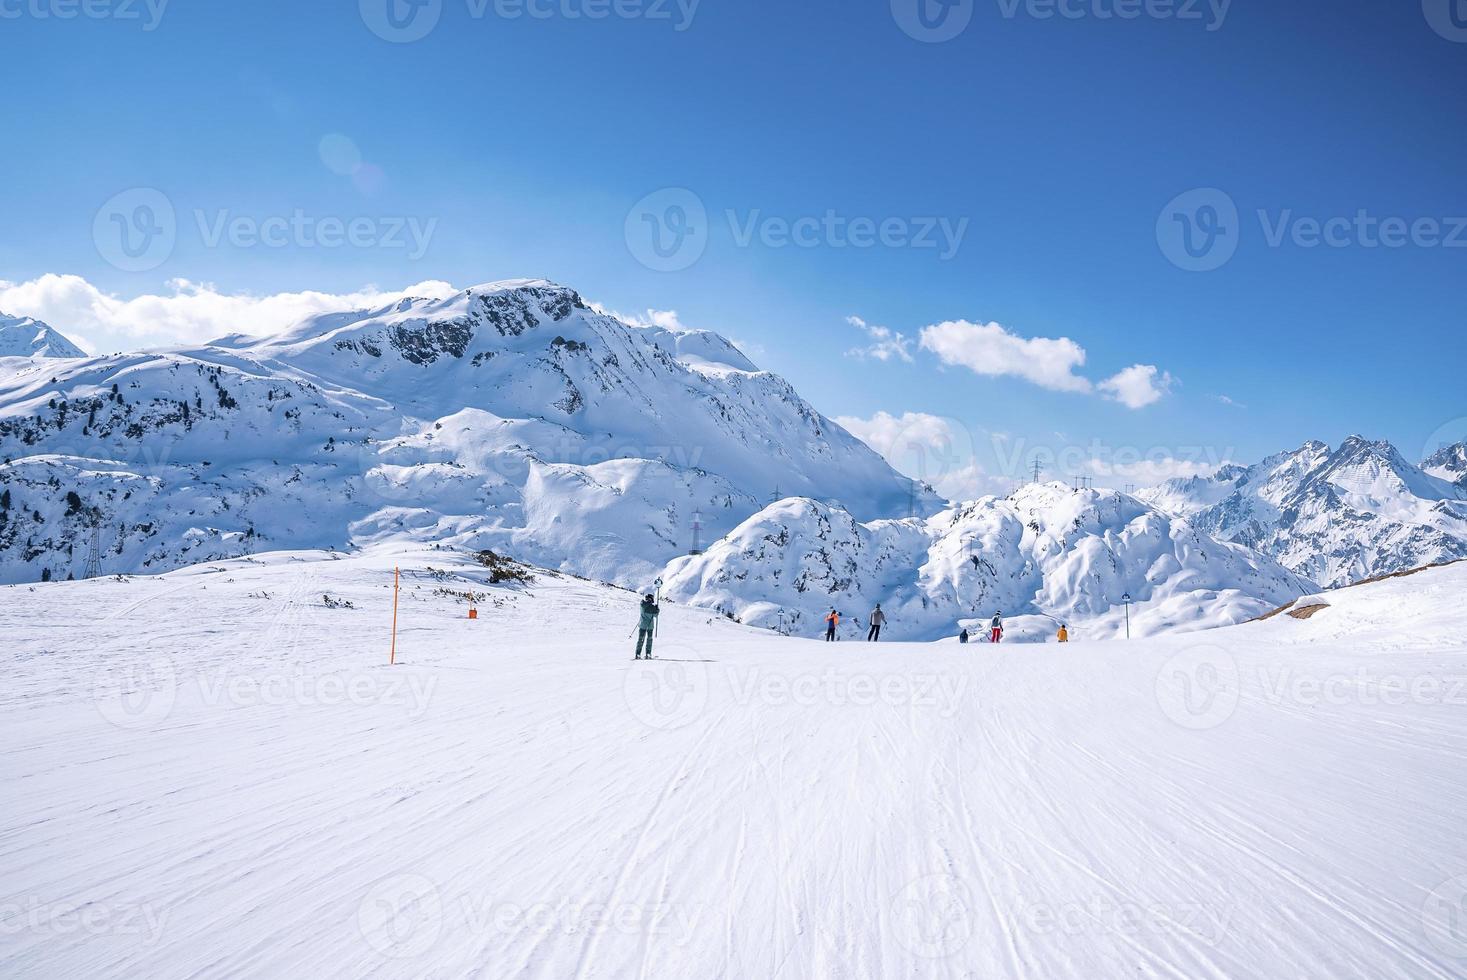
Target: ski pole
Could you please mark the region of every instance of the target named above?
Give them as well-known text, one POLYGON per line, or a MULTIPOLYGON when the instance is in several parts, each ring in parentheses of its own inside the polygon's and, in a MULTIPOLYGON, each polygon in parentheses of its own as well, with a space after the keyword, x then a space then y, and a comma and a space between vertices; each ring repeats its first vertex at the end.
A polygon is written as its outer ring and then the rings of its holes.
POLYGON ((660 590, 663 580, 659 576, 654 583, 654 602, 659 608, 659 615, 654 618, 654 637, 660 636, 660 590))

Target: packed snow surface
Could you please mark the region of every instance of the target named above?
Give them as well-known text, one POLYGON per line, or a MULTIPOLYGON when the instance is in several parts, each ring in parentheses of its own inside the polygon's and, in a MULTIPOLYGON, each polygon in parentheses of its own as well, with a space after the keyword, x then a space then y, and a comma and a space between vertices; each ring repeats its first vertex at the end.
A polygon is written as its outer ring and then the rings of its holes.
POLYGON ((1462 977, 1467 961, 1460 916, 1467 890, 1467 785, 1461 777, 1467 750, 1467 564, 1322 595, 1323 611, 1199 633, 1122 641, 1003 645, 818 643, 745 628, 702 610, 665 604, 654 663, 630 661, 636 595, 555 574, 497 585, 467 556, 435 551, 270 554, 143 577, 0 588, 5 683, 0 686, 0 882, 0 974, 9 977, 1187 977, 1462 977), (403 568, 396 666, 388 666, 393 565, 403 568), (462 593, 481 593, 472 622, 462 593))

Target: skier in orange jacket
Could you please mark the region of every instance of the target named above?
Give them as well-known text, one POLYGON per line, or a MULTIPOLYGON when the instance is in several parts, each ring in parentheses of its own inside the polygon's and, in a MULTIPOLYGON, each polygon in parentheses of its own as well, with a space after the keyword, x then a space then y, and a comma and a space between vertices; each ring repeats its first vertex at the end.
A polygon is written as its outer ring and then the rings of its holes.
POLYGON ((825 619, 827 625, 827 629, 825 638, 827 642, 832 642, 836 640, 836 633, 838 625, 840 621, 840 614, 833 608, 825 619))

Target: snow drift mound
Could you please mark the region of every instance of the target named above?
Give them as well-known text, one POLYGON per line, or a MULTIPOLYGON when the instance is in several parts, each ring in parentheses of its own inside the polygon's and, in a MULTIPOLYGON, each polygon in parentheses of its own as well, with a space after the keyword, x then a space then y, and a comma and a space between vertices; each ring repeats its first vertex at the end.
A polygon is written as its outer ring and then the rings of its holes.
POLYGON ((1270 631, 1270 643, 1341 643, 1380 653, 1403 649, 1447 649, 1461 644, 1461 596, 1467 595, 1467 561, 1457 561, 1394 574, 1358 584, 1302 596, 1257 626, 1270 631), (1307 615, 1290 615, 1303 610, 1307 615))
POLYGON ((1275 563, 1240 546, 1218 542, 1185 521, 1171 518, 1127 495, 1107 490, 1074 491, 1061 484, 1031 485, 1006 498, 989 497, 921 519, 861 523, 845 510, 810 500, 785 500, 762 510, 700 556, 679 559, 669 566, 665 590, 673 600, 722 611, 748 624, 813 634, 832 606, 841 612, 856 633, 877 601, 889 617, 888 635, 894 639, 936 639, 983 622, 1000 610, 1009 621, 1008 639, 1047 639, 1062 621, 1091 639, 1125 633, 1125 595, 1131 596, 1130 627, 1133 635, 1199 629, 1245 621, 1315 587, 1275 563))

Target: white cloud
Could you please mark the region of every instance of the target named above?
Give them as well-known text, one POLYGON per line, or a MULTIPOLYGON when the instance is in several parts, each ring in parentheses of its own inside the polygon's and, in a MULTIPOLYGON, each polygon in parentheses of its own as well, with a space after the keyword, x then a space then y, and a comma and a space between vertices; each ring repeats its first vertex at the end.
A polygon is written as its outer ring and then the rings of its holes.
POLYGON ((913 446, 952 446, 956 436, 953 420, 924 413, 907 412, 898 418, 884 411, 879 411, 869 419, 849 416, 837 416, 835 421, 889 460, 913 446))
POLYGON ((846 356, 867 357, 884 362, 895 359, 910 363, 913 359, 910 350, 912 341, 903 334, 882 326, 869 324, 858 316, 848 316, 847 323, 866 333, 873 342, 867 346, 848 350, 846 356))
POLYGON ((1009 376, 1018 377, 1050 390, 1089 393, 1093 387, 1089 380, 1074 373, 1087 360, 1084 348, 1068 338, 1024 338, 1010 332, 997 323, 979 324, 961 320, 924 327, 920 333, 921 347, 937 355, 945 364, 965 367, 980 375, 992 377, 1009 376))
POLYGON ((1013 486, 1013 481, 987 472, 974 460, 965 465, 930 482, 937 493, 946 500, 960 503, 976 500, 984 496, 1009 494, 1013 486))
POLYGON ((1085 466, 1087 472, 1107 483, 1125 482, 1145 486, 1157 484, 1169 479, 1212 475, 1228 461, 1218 462, 1199 459, 1191 459, 1153 453, 1142 458, 1119 460, 1092 459, 1085 466))
POLYGON ((649 309, 639 314, 625 314, 592 300, 588 304, 593 311, 602 315, 611 317, 631 326, 642 327, 657 327, 673 331, 689 331, 694 329, 683 324, 677 311, 649 309))
POLYGON ((1077 372, 1086 364, 1087 352, 1081 345, 1068 338, 1026 338, 1011 332, 996 322, 982 324, 959 320, 927 326, 920 331, 920 347, 937 355, 945 365, 965 367, 977 374, 989 377, 1017 377, 1049 390, 1088 394, 1096 391, 1132 409, 1139 409, 1155 403, 1168 393, 1175 381, 1171 375, 1152 365, 1136 364, 1097 384, 1077 372))
POLYGON ((1228 406, 1244 409, 1248 407, 1225 394, 1216 394, 1211 397, 1222 404, 1228 406))
POLYGON ((94 354, 142 347, 197 344, 234 332, 263 336, 281 331, 308 316, 324 312, 385 305, 404 295, 446 297, 456 291, 452 285, 439 281, 425 281, 401 290, 385 291, 369 286, 353 293, 339 294, 311 291, 269 294, 225 293, 213 285, 177 279, 167 282, 168 294, 146 294, 127 299, 100 290, 80 276, 49 273, 21 284, 0 280, 0 311, 41 319, 94 354))
POLYGON ((1153 365, 1136 364, 1099 383, 1098 388, 1110 398, 1132 409, 1140 409, 1155 403, 1168 393, 1174 383, 1172 376, 1153 365))
POLYGON ((968 501, 988 494, 1008 492, 1010 482, 986 472, 975 459, 972 432, 958 419, 908 411, 899 417, 883 411, 879 411, 869 419, 847 416, 838 417, 834 420, 883 456, 899 472, 931 484, 939 495, 951 501, 968 501))

